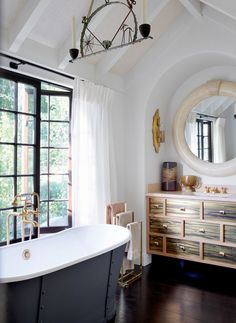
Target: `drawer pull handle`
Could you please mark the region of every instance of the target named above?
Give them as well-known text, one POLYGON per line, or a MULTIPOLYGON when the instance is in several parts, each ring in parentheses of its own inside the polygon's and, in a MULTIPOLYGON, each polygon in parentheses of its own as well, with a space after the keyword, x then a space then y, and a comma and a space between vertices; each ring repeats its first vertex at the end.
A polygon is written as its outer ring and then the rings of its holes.
POLYGON ((219 253, 220 256, 225 257, 225 253, 221 251, 219 253))
POLYGON ((181 211, 185 212, 186 211, 185 207, 181 207, 180 210, 181 211))
POLYGON ((158 204, 154 204, 153 207, 155 209, 157 209, 161 206, 158 204))
POLYGON ((200 227, 199 232, 204 233, 205 233, 205 229, 201 228, 200 227))
POLYGON ((157 246, 159 246, 159 242, 157 241, 156 241, 153 243, 157 246))
POLYGON ((179 245, 180 249, 183 251, 185 251, 185 246, 181 245, 179 245))
POLYGON ((168 226, 167 224, 163 224, 162 226, 165 230, 166 228, 167 230, 168 226))
POLYGON ((226 212, 224 210, 220 210, 219 213, 224 215, 226 212))

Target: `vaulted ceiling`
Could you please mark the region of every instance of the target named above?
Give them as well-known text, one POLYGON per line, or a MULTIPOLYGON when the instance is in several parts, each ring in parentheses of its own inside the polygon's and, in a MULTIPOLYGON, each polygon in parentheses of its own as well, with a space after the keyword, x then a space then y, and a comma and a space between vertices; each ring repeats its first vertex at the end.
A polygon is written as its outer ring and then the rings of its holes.
MULTIPOLYGON (((82 17, 87 15, 91 1, 85 0, 0 0, 1 10, 0 26, 1 30, 1 52, 10 55, 75 75, 85 76, 88 71, 92 72, 95 79, 99 80, 110 75, 119 79, 125 77, 135 66, 148 50, 162 38, 166 38, 166 47, 171 39, 170 34, 175 32, 177 24, 180 23, 183 14, 192 16, 192 18, 201 23, 203 19, 208 19, 220 24, 227 28, 236 32, 236 0, 147 0, 147 11, 148 21, 151 25, 151 35, 154 39, 148 39, 137 44, 117 49, 88 58, 84 58, 73 63, 69 63, 70 57, 68 52, 72 45, 72 37, 71 26, 72 16, 76 16, 76 35, 77 47, 79 47, 80 35, 83 27, 82 17)), ((94 31, 106 34, 112 27, 122 21, 123 12, 118 10, 116 6, 109 6, 101 14, 96 16, 91 24, 94 31)), ((136 0, 133 10, 138 20, 138 24, 142 23, 143 13, 143 0, 136 0)), ((105 0, 95 0, 92 11, 105 3, 105 0)), ((119 0, 125 2, 127 0, 119 0)))

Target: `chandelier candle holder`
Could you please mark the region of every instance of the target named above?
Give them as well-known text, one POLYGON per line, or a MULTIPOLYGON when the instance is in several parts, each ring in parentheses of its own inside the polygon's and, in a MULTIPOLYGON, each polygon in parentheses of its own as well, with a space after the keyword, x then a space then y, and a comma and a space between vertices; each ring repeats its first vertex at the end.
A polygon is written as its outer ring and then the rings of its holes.
POLYGON ((75 20, 75 16, 73 16, 72 19, 72 47, 69 51, 70 55, 73 60, 77 58, 79 54, 79 50, 76 47, 76 30, 75 26, 76 22, 75 20))
POLYGON ((133 10, 134 5, 136 5, 136 0, 116 1, 105 0, 103 5, 100 6, 93 10, 94 0, 92 0, 87 15, 82 18, 83 28, 80 37, 80 45, 77 49, 76 42, 76 30, 75 17, 72 18, 72 47, 69 52, 71 58, 70 62, 101 53, 131 45, 142 41, 146 39, 153 39, 150 35, 151 27, 147 22, 147 0, 143 0, 143 24, 138 26, 137 18, 133 10), (104 12, 112 6, 116 14, 116 18, 119 14, 121 17, 121 22, 117 23, 115 18, 114 26, 106 27, 106 26, 102 29, 104 33, 102 36, 101 32, 101 28, 95 28, 97 22, 95 22, 99 15, 103 15, 101 21, 106 22, 106 18, 110 18, 110 11, 104 12), (138 28, 142 37, 138 39, 138 28))
POLYGON ((143 0, 143 25, 142 23, 139 27, 140 34, 145 38, 147 38, 149 36, 151 29, 150 23, 149 25, 147 22, 147 0, 143 0))

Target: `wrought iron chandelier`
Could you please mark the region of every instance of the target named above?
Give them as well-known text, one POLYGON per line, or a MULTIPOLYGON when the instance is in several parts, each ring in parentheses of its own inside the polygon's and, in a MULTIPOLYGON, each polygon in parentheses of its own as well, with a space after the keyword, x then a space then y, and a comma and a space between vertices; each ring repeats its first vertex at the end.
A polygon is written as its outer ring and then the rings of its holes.
MULTIPOLYGON (((115 1, 106 0, 102 5, 93 10, 94 0, 92 0, 89 9, 88 14, 82 18, 82 22, 83 26, 80 38, 80 49, 76 48, 75 16, 72 20, 72 47, 69 51, 71 58, 70 62, 101 53, 131 45, 146 39, 151 39, 150 33, 151 27, 146 21, 147 11, 147 0, 143 0, 143 23, 138 27, 138 24, 136 16, 133 10, 133 6, 137 4, 135 0, 115 1), (122 22, 117 24, 117 22, 110 28, 105 30, 105 35, 101 35, 96 28, 96 19, 106 10, 110 9, 112 5, 116 9, 116 13, 119 12, 122 17, 122 22), (138 39, 138 29, 142 37, 138 39)), ((102 20, 104 16, 100 16, 100 20, 102 20)))

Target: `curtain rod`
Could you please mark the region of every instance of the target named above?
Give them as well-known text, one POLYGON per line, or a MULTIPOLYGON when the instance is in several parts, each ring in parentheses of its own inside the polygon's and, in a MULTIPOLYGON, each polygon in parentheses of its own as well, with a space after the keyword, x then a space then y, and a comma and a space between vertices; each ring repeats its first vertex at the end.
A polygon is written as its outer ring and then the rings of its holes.
POLYGON ((46 71, 62 76, 66 78, 74 80, 76 78, 70 75, 66 74, 59 72, 49 68, 41 66, 35 63, 30 62, 22 59, 2 53, 0 53, 0 56, 2 56, 11 60, 15 60, 23 64, 29 65, 46 71))

